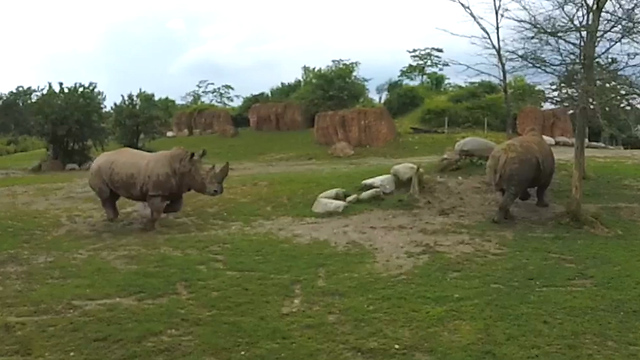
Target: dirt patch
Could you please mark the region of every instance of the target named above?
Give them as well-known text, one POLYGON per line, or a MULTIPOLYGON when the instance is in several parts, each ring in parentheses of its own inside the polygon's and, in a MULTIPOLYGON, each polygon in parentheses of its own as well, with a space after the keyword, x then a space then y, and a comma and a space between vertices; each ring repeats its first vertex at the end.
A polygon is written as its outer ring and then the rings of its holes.
MULTIPOLYGON (((433 251, 444 253, 453 256, 480 251, 490 254, 502 253, 504 249, 500 246, 499 241, 510 236, 505 227, 497 228, 494 238, 488 239, 466 230, 465 225, 488 220, 495 212, 499 199, 484 182, 484 176, 475 176, 468 178, 434 180, 428 186, 418 209, 390 211, 378 210, 346 217, 312 218, 303 219, 283 218, 272 221, 261 221, 256 224, 255 229, 272 231, 281 235, 294 237, 297 241, 306 242, 320 240, 327 240, 332 244, 341 248, 353 243, 361 244, 374 251, 378 265, 382 270, 392 272, 401 272, 425 261, 433 251)), ((564 211, 563 207, 552 202, 549 208, 540 208, 535 206, 535 198, 526 202, 516 201, 511 210, 517 221, 540 223, 547 223, 554 220, 558 214, 564 211)))

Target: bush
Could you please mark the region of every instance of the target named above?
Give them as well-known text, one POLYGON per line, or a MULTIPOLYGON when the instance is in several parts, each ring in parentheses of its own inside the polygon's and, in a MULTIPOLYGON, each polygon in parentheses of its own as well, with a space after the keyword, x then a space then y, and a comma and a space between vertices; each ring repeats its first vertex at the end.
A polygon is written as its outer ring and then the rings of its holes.
POLYGON ((18 137, 13 137, 0 140, 0 156, 9 155, 17 153, 26 152, 32 151, 44 148, 46 147, 45 143, 39 139, 27 136, 20 136, 18 137))
POLYGON ((425 100, 425 95, 422 89, 419 86, 405 85, 393 90, 385 100, 383 104, 394 118, 396 118, 407 114, 421 106, 425 100))

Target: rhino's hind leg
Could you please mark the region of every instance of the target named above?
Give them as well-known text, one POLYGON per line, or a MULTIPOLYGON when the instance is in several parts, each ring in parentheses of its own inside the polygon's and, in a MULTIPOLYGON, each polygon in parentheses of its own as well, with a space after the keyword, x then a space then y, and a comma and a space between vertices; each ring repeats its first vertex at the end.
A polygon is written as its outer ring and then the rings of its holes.
POLYGON ((181 197, 179 198, 171 201, 165 206, 163 211, 165 214, 172 213, 176 213, 180 211, 183 205, 183 198, 181 197))
POLYGON ((503 195, 497 211, 492 220, 495 223, 501 223, 505 220, 509 219, 513 219, 513 216, 510 211, 510 208, 515 201, 517 197, 517 192, 512 189, 508 189, 503 195))
POLYGON ((117 206, 117 202, 121 196, 116 193, 111 191, 108 197, 100 200, 103 208, 104 208, 108 221, 112 222, 116 220, 119 216, 119 212, 117 206))
POLYGON ((549 184, 544 184, 542 185, 537 187, 536 191, 537 199, 536 206, 541 207, 549 207, 549 203, 546 201, 545 197, 546 191, 549 186, 549 184))
POLYGON ((520 194, 519 199, 522 201, 526 201, 530 199, 531 197, 531 195, 528 189, 526 189, 520 194))

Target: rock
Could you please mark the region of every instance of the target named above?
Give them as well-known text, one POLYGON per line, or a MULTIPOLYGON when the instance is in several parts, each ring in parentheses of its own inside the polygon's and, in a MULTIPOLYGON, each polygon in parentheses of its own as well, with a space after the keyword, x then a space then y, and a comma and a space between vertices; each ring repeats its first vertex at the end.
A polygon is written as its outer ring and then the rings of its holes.
POLYGON ((92 161, 89 161, 87 162, 81 166, 80 167, 81 170, 89 170, 92 164, 92 161))
POLYGON ((603 143, 599 142, 589 142, 585 144, 587 148, 604 149, 608 148, 606 147, 608 146, 603 143))
POLYGON ((77 164, 71 163, 67 164, 65 167, 66 172, 67 171, 75 171, 80 169, 80 168, 77 164))
POLYGON ((354 150, 352 146, 348 143, 343 141, 340 141, 332 146, 329 150, 329 154, 330 154, 337 157, 348 157, 353 155, 354 154, 354 150))
POLYGON ((418 166, 414 164, 410 163, 404 163, 398 164, 393 166, 390 171, 391 175, 395 176, 398 180, 402 182, 406 182, 410 180, 417 171, 418 170, 418 166))
POLYGON ((166 137, 171 138, 175 137, 176 135, 173 131, 169 131, 166 133, 166 137))
POLYGON ((326 213, 330 213, 341 212, 345 209, 348 204, 346 202, 337 200, 322 198, 317 198, 312 207, 312 211, 319 214, 326 213))
POLYGON ((560 136, 554 138, 555 144, 559 146, 573 146, 574 144, 574 142, 570 139, 566 137, 560 136))
POLYGON ((542 135, 543 138, 548 145, 553 146, 556 144, 555 140, 551 137, 544 135, 542 135))
POLYGON ((492 151, 496 147, 496 143, 486 139, 478 137, 467 137, 457 142, 454 147, 454 153, 461 157, 473 157, 482 159, 487 160, 492 151))
POLYGON ((358 196, 358 200, 363 201, 365 201, 377 198, 383 198, 383 192, 380 188, 375 188, 364 192, 358 196))
POLYGON ((346 190, 341 188, 333 188, 335 189, 328 190, 320 194, 317 198, 321 198, 337 200, 344 200, 346 196, 346 190))
POLYGON ((358 198, 358 194, 354 194, 348 197, 347 197, 346 201, 348 204, 352 204, 356 202, 357 202, 358 198))
POLYGON ((388 174, 390 175, 383 175, 372 178, 366 179, 361 182, 361 188, 364 189, 379 188, 382 192, 386 194, 391 193, 395 190, 395 176, 388 174))

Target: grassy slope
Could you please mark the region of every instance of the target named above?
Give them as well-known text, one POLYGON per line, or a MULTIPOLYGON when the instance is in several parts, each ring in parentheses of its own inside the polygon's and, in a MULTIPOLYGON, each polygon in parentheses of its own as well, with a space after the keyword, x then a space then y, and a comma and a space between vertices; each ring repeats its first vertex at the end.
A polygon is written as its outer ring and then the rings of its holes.
MULTIPOLYGON (((333 158, 327 153, 328 147, 315 144, 312 130, 289 132, 256 132, 249 129, 241 129, 239 137, 235 138, 224 138, 214 135, 159 139, 151 143, 149 147, 153 150, 169 149, 174 146, 183 146, 190 149, 207 149, 209 161, 216 162, 226 161, 235 162, 264 162, 302 160, 341 160, 333 158)), ((382 148, 358 148, 355 155, 351 158, 378 157, 395 158, 419 156, 440 155, 446 147, 452 147, 456 141, 467 136, 485 136, 477 131, 444 135, 421 135, 401 134, 397 140, 382 148)), ((45 154, 43 150, 29 152, 0 157, 0 169, 21 169, 28 168, 39 160, 45 154)), ((505 137, 501 134, 490 133, 486 137, 498 141, 505 137)), ((111 144, 107 149, 115 149, 117 145, 111 144)))
MULTIPOLYGON (((163 225, 156 234, 145 234, 114 226, 94 232, 91 238, 72 229, 62 236, 55 231, 64 225, 82 224, 87 212, 78 207, 83 201, 71 197, 55 205, 55 211, 29 209, 6 197, 8 191, 18 200, 27 189, 46 198, 56 192, 42 184, 42 175, 0 181, 3 192, 0 252, 0 356, 30 358, 48 355, 55 358, 110 359, 126 358, 261 359, 530 359, 636 359, 639 347, 640 246, 636 235, 640 212, 620 216, 621 208, 604 207, 598 215, 605 226, 616 231, 611 237, 557 223, 541 227, 521 223, 508 229, 514 233, 513 239, 502 243, 508 251, 499 256, 486 257, 475 253, 454 259, 434 253, 428 262, 399 277, 382 274, 374 270, 372 253, 357 247, 341 251, 324 243, 301 244, 269 235, 250 235, 239 229, 220 229, 217 220, 246 222, 274 216, 307 216, 314 195, 328 187, 348 183, 388 170, 384 166, 329 173, 273 174, 230 178, 225 195, 212 201, 192 195, 180 216, 191 222, 163 218, 163 225), (296 297, 297 288, 303 293, 298 311, 283 315, 281 308, 296 297), (90 301, 133 297, 127 301, 90 301)), ((588 167, 596 175, 586 182, 585 201, 592 204, 638 204, 638 165, 590 161, 588 167)), ((553 201, 561 202, 569 198, 569 166, 561 165, 551 194, 553 201)), ((498 227, 485 222, 473 226, 479 236, 491 237, 498 227)), ((83 175, 66 173, 46 181, 63 186, 83 175)), ((401 201, 384 202, 386 207, 405 207, 401 201)), ((94 213, 99 204, 89 198, 94 213)))

